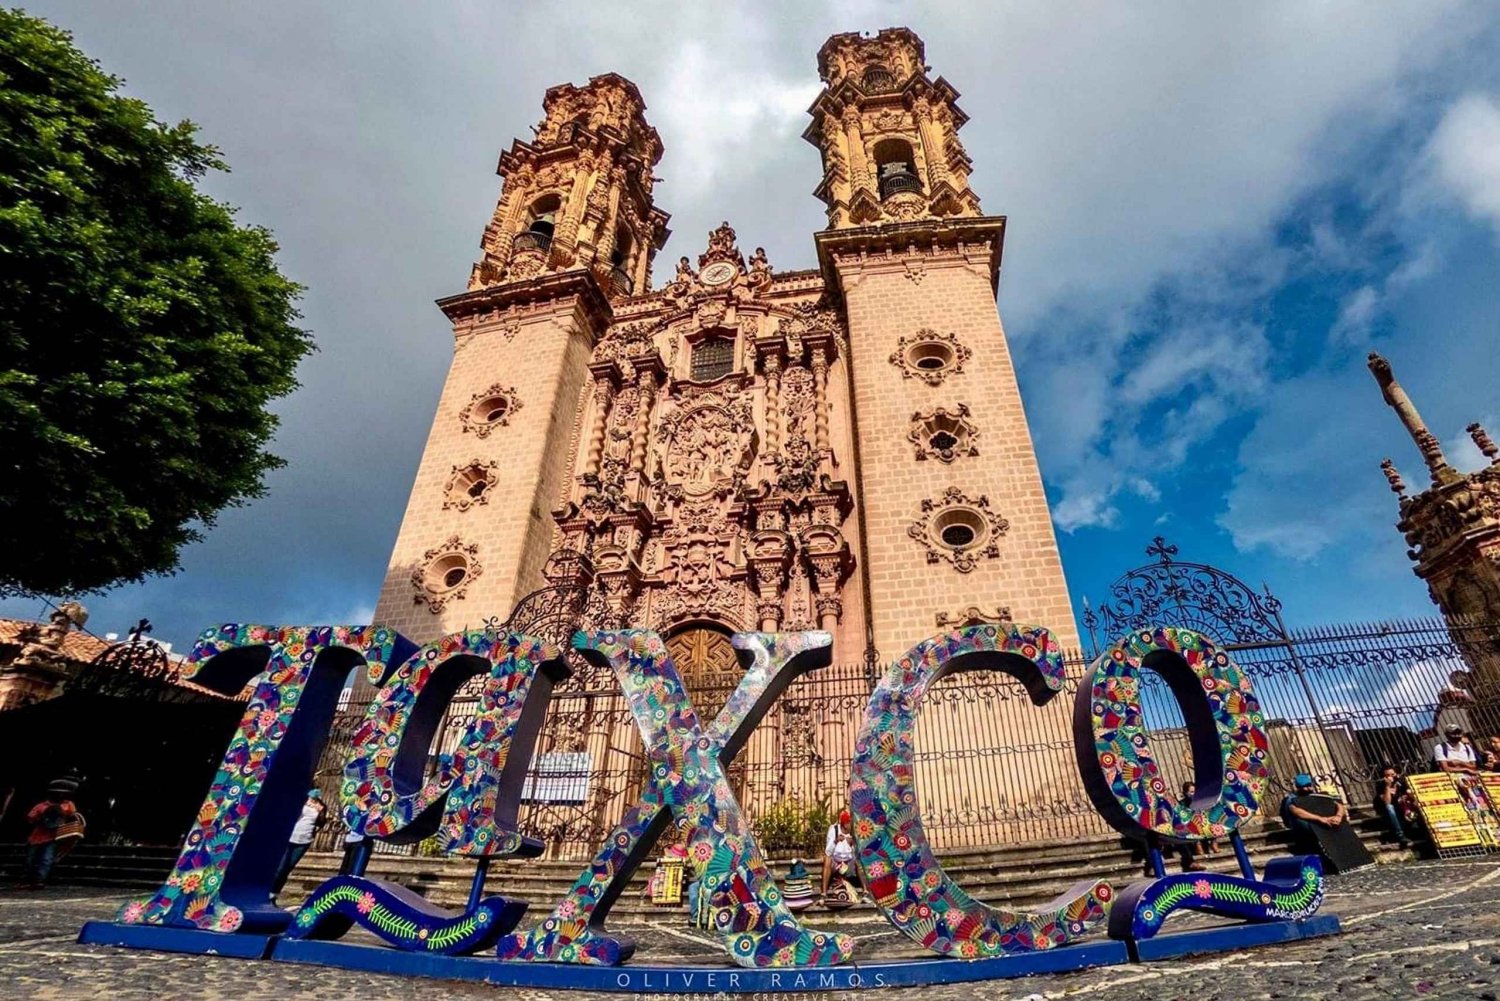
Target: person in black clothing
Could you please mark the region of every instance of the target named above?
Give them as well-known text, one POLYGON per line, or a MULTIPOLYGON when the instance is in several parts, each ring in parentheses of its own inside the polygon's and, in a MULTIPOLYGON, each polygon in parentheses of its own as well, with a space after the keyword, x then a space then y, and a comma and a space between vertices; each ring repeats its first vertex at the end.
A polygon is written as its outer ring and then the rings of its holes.
POLYGON ((1387 764, 1382 767, 1381 776, 1375 782, 1373 804, 1377 814, 1383 819, 1401 847, 1408 847, 1409 840, 1401 819, 1403 800, 1408 794, 1408 789, 1395 766, 1387 764))

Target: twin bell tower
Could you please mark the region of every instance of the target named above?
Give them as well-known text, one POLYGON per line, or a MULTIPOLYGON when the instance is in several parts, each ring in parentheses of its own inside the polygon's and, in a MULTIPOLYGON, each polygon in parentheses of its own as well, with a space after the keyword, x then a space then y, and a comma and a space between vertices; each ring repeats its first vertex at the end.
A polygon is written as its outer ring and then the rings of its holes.
POLYGON ((823 83, 803 136, 821 152, 822 174, 813 192, 827 207, 827 227, 813 235, 817 268, 777 271, 760 248, 747 253, 728 221, 710 233, 702 250, 658 268, 670 217, 654 204, 654 174, 665 152, 637 86, 613 73, 547 90, 533 140, 516 140, 498 161, 503 187, 465 291, 438 301, 453 327, 452 361, 378 602, 376 619, 419 641, 489 621, 524 629, 565 609, 566 626, 650 626, 665 636, 689 688, 741 670, 726 637, 739 630, 829 629, 837 662, 887 661, 941 628, 1011 620, 1048 626, 1063 646, 1077 646, 1074 621, 1033 445, 995 300, 1006 219, 983 214, 959 132, 967 119, 949 82, 930 73, 922 41, 909 29, 832 36, 817 54, 823 83))

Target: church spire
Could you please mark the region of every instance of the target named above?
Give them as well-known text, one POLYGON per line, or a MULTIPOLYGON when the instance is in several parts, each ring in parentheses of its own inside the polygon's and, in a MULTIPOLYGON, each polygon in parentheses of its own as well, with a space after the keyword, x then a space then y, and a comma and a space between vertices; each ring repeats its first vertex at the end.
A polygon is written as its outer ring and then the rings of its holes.
POLYGON ((498 172, 505 181, 501 196, 481 243, 483 253, 471 272, 470 290, 522 283, 561 272, 592 271, 607 297, 614 298, 646 292, 653 256, 666 240, 668 215, 653 206, 653 168, 664 152, 658 134, 644 118, 645 104, 634 84, 615 73, 593 77, 582 87, 565 84, 548 89, 544 99, 545 115, 530 142, 518 140, 500 158, 498 172))
POLYGON ((1426 426, 1415 406, 1395 377, 1390 363, 1378 353, 1372 352, 1368 355, 1367 364, 1381 388, 1384 399, 1391 406, 1421 452, 1435 486, 1460 479, 1458 473, 1448 462, 1437 439, 1426 426))

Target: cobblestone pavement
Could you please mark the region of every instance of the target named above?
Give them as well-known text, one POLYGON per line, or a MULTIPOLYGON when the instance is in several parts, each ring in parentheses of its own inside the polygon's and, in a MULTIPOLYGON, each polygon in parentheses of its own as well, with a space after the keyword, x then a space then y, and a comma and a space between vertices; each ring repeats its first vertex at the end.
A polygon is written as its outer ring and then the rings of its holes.
MULTIPOLYGON (((921 989, 924 1001, 1083 999, 1090 1001, 1239 1001, 1251 999, 1381 999, 1497 999, 1500 995, 1500 861, 1474 861, 1383 866, 1332 879, 1325 911, 1338 914, 1346 927, 1343 936, 1213 956, 1024 979, 921 989)), ((76 945, 77 928, 88 919, 110 917, 122 896, 119 892, 57 888, 36 895, 0 890, 0 1001, 146 1001, 186 999, 373 1001, 420 998, 515 998, 527 1001, 578 1000, 578 994, 382 976, 279 963, 182 956, 76 945)), ((640 958, 650 961, 706 961, 717 947, 708 937, 665 921, 630 931, 641 943, 640 958)), ((860 955, 911 953, 882 920, 851 928, 860 939, 860 955)), ((829 994, 779 995, 783 998, 872 1001, 894 997, 894 992, 848 991, 829 994)), ((622 999, 647 995, 610 995, 622 999)))

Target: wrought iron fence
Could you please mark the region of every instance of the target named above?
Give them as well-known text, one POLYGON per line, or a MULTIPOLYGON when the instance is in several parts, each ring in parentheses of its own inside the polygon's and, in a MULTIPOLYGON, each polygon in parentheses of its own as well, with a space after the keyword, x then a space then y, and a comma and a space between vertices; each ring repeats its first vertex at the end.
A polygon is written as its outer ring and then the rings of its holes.
MULTIPOLYGON (((1438 618, 1287 631, 1282 638, 1238 645, 1233 654, 1250 676, 1267 718, 1272 778, 1262 809, 1272 815, 1297 772, 1308 772, 1330 786, 1342 786, 1353 803, 1364 802, 1383 763, 1408 771, 1425 770, 1438 718, 1455 720, 1481 738, 1500 731, 1500 698, 1470 693, 1475 671, 1493 672, 1500 646, 1500 622, 1451 627, 1438 618)), ((1083 792, 1069 727, 1073 700, 1089 659, 1079 652, 1068 656, 1065 690, 1045 707, 1033 706, 1022 685, 1005 675, 987 672, 950 675, 928 690, 916 725, 917 787, 927 832, 937 850, 1110 835, 1083 792)), ((824 818, 844 801, 855 739, 873 684, 864 664, 839 664, 804 675, 776 702, 728 772, 742 807, 780 852, 820 852, 824 818)), ((640 791, 644 770, 641 742, 625 701, 607 671, 583 667, 555 691, 532 761, 518 824, 524 833, 543 841, 551 858, 589 858, 640 791)), ((1140 690, 1156 758, 1173 789, 1192 777, 1192 759, 1178 704, 1165 682, 1148 670, 1140 690)), ((433 760, 456 745, 474 712, 474 699, 457 699, 432 747, 433 760)), ((723 705, 728 687, 692 692, 701 707, 723 705)), ((333 740, 347 742, 354 713, 337 725, 333 740)), ((324 847, 333 847, 339 833, 328 830, 324 847)))

